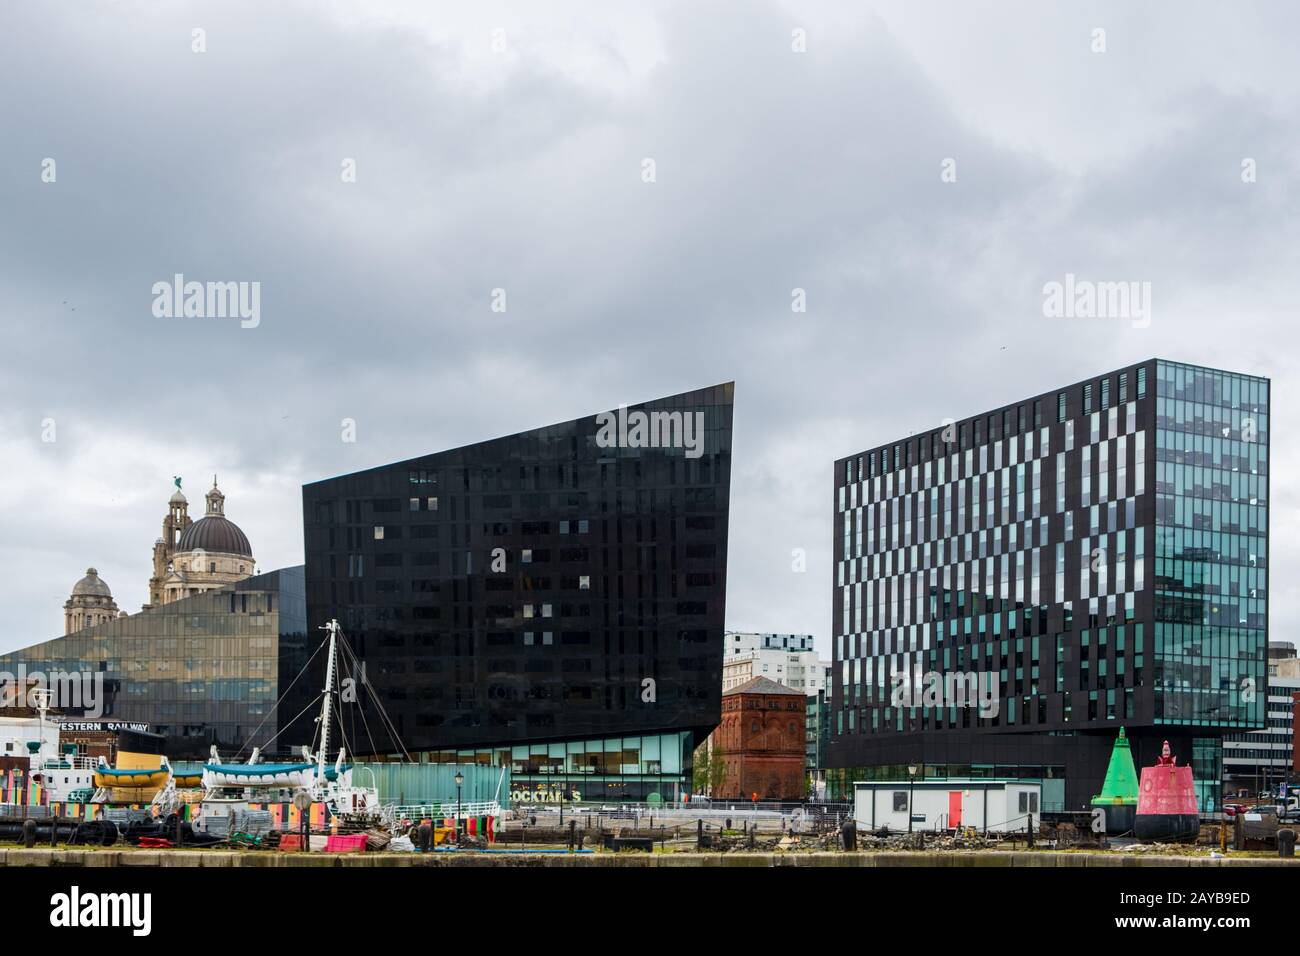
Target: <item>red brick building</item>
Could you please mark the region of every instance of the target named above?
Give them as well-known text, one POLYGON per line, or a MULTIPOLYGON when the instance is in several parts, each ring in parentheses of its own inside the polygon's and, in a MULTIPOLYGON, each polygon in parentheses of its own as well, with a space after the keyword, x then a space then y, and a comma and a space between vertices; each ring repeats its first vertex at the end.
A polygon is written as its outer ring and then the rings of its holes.
POLYGON ((721 705, 721 722, 710 738, 711 748, 720 748, 726 770, 723 782, 713 795, 718 798, 751 800, 756 793, 758 800, 796 800, 805 797, 806 725, 806 700, 802 692, 760 676, 724 692, 721 705))

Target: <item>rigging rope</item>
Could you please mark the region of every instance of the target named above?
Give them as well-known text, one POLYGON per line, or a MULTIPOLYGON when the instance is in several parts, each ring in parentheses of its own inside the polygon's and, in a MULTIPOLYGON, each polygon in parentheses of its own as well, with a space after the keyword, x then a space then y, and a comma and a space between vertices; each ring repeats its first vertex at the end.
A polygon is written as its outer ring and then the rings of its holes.
MULTIPOLYGON (((307 670, 311 663, 324 645, 322 643, 308 659, 303 667, 293 679, 280 697, 245 742, 236 753, 234 758, 236 762, 240 756, 255 738, 257 733, 285 699, 298 680, 307 670)), ((267 744, 276 738, 272 737, 267 744)))
MULTIPOLYGON (((410 754, 387 713, 374 686, 369 680, 364 668, 361 668, 361 677, 365 687, 369 690, 376 706, 378 714, 389 733, 392 740, 401 750, 408 762, 416 762, 410 754)), ((339 643, 345 648, 354 661, 359 661, 345 639, 339 643)))

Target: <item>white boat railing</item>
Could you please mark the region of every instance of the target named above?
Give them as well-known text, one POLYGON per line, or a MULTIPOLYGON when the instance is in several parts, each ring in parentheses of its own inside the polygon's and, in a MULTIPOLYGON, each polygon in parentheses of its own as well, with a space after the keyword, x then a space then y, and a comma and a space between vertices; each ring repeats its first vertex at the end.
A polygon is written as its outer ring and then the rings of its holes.
POLYGON ((97 763, 96 758, 84 756, 45 757, 40 764, 40 770, 61 770, 92 771, 96 769, 97 763))

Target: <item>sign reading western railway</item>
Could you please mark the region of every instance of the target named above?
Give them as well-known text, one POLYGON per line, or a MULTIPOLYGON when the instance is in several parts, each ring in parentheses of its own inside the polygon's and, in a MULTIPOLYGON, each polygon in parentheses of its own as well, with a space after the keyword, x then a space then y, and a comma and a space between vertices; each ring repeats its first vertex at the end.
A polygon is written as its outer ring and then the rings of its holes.
POLYGON ((115 732, 125 730, 144 733, 149 731, 149 724, 145 722, 107 721, 79 721, 63 720, 58 723, 62 730, 72 732, 115 732))

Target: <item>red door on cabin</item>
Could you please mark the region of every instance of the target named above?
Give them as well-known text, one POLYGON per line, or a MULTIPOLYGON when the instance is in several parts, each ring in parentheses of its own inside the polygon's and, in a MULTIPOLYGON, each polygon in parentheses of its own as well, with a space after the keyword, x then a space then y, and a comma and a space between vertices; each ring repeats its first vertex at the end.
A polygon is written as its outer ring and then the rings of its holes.
POLYGON ((962 818, 962 791, 949 791, 949 803, 948 826, 952 828, 956 828, 961 826, 962 818))

